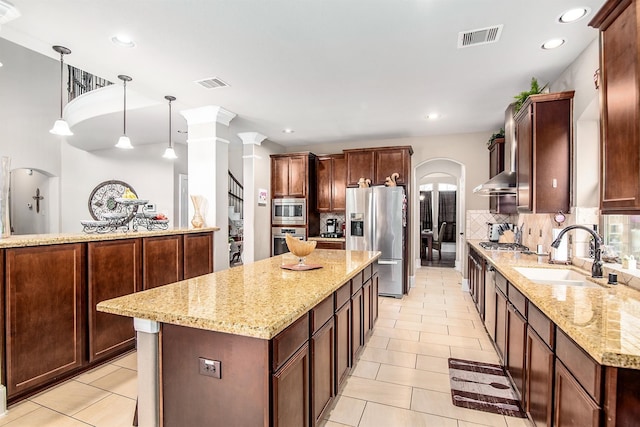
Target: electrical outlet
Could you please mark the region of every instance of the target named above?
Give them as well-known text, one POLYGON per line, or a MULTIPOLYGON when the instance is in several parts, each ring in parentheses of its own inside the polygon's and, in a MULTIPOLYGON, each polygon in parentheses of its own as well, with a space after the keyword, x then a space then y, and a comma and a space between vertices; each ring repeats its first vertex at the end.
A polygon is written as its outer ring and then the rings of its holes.
POLYGON ((221 379, 221 362, 216 360, 212 360, 204 358, 199 358, 199 374, 216 378, 221 379))

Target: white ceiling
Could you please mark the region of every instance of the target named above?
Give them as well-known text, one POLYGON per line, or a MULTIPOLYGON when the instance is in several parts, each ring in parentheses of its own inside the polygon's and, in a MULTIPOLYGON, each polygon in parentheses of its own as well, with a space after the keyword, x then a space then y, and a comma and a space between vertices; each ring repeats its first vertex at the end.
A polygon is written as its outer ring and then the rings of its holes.
MULTIPOLYGON (((501 127, 506 107, 517 93, 528 89, 531 76, 544 83, 554 80, 598 35, 587 23, 605 0, 161 0, 11 0, 22 16, 2 26, 0 36, 58 60, 51 45, 63 45, 73 50, 64 62, 119 83, 118 73, 134 77, 128 88, 158 100, 158 106, 128 117, 132 138, 166 140, 167 107, 163 95, 175 95, 174 116, 181 109, 217 104, 237 114, 232 124, 234 131, 258 131, 276 143, 289 146, 328 142, 487 131, 491 132, 501 127), (505 25, 498 43, 457 49, 458 32, 501 24, 505 25), (591 15, 573 24, 561 24, 556 20, 563 11, 578 6, 591 7, 591 15), (109 39, 117 33, 128 33, 137 44, 132 50, 115 46, 109 39), (206 90, 193 81, 210 77, 221 78, 231 87, 206 90), (567 39, 565 46, 546 52, 539 46, 553 36, 567 39), (432 111, 441 114, 437 120, 424 119, 432 111), (282 133, 283 128, 294 128, 294 134, 282 133)), ((89 133, 91 127, 117 126, 120 115, 79 125, 77 131, 89 133)))

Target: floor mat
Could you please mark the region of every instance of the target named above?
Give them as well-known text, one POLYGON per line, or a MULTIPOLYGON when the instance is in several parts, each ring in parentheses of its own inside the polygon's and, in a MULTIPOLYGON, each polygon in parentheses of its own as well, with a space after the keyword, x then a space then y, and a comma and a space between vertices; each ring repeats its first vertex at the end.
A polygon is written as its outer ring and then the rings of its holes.
POLYGON ((526 414, 522 411, 518 398, 514 392, 503 368, 499 365, 449 358, 449 370, 452 399, 454 405, 462 407, 516 417, 525 418, 526 414))

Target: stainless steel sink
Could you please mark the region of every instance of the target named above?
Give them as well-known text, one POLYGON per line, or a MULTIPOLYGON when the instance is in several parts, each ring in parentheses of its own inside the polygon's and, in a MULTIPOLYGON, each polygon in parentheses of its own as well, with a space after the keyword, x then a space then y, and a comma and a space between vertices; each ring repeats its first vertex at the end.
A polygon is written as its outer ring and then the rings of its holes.
POLYGON ((514 267, 515 270, 531 281, 539 284, 552 285, 578 286, 589 287, 597 287, 597 284, 588 280, 587 276, 567 268, 553 268, 519 267, 514 267))

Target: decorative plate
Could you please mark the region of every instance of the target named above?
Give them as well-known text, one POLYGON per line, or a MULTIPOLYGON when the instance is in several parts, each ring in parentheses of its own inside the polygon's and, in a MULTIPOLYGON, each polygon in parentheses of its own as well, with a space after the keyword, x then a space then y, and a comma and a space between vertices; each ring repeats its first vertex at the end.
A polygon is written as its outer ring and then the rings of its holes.
MULTIPOLYGON (((96 220, 103 220, 105 213, 124 213, 128 216, 133 214, 127 210, 127 206, 117 203, 116 199, 121 198, 127 187, 137 196, 136 192, 128 183, 117 180, 110 180, 98 184, 91 193, 89 198, 88 205, 91 216, 96 220)), ((137 211, 137 206, 134 206, 134 212, 137 211)))

